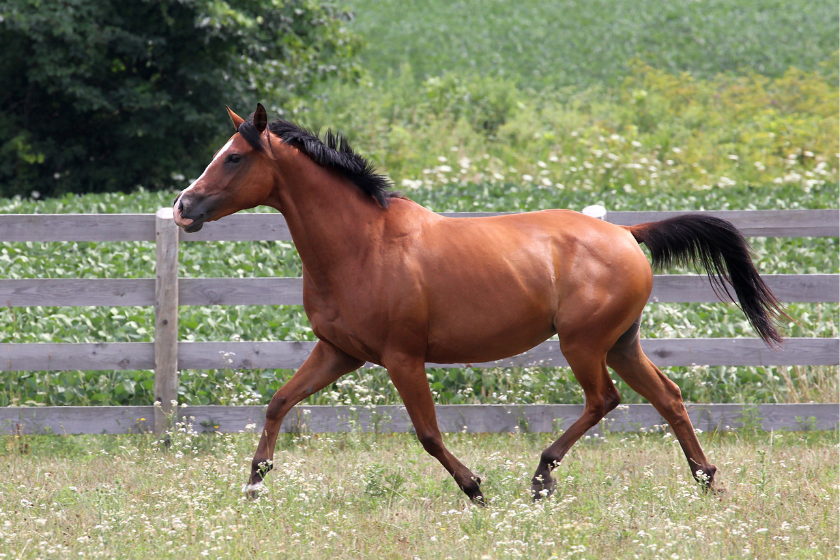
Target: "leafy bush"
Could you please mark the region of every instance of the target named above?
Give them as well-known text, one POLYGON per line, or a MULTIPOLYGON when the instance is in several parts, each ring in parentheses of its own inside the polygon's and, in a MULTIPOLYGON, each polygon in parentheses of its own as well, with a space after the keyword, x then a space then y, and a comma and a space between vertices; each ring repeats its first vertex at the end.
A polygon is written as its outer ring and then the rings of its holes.
POLYGON ((358 71, 352 59, 361 42, 344 28, 345 14, 315 0, 249 0, 231 5, 210 0, 175 0, 123 2, 117 0, 40 2, 36 0, 11 0, 0 7, 0 42, 3 46, 0 70, 0 196, 38 192, 45 196, 69 192, 99 192, 131 189, 138 185, 154 188, 171 185, 173 172, 195 177, 228 127, 223 111, 226 103, 244 112, 260 100, 272 99, 275 113, 327 76, 352 76, 358 71))

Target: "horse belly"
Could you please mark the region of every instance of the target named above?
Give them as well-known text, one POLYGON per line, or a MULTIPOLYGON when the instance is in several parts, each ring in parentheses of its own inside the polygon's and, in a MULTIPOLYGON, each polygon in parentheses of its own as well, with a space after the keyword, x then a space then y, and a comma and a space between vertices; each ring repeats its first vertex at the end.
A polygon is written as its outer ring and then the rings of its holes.
POLYGON ((530 332, 511 330, 504 332, 474 332, 472 337, 452 337, 447 340, 430 346, 426 358, 426 362, 440 364, 467 364, 489 362, 511 357, 531 349, 547 339, 554 334, 553 329, 531 329, 530 332))
POLYGON ((430 310, 429 323, 429 341, 426 360, 433 363, 475 363, 497 360, 521 353, 539 344, 554 334, 553 317, 556 304, 550 277, 524 280, 519 277, 502 279, 487 283, 474 278, 461 283, 450 284, 443 295, 437 298, 430 310))

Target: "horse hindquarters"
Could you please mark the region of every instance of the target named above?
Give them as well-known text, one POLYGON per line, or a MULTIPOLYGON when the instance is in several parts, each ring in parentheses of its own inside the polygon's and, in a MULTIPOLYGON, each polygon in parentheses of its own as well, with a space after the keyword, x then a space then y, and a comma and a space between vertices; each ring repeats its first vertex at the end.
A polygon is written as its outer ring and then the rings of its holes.
POLYGON ((616 226, 594 220, 579 224, 578 232, 560 253, 565 258, 558 260, 558 306, 553 321, 561 349, 585 395, 585 411, 559 439, 543 452, 532 482, 534 497, 539 498, 553 490, 555 484, 550 474, 577 440, 593 427, 620 403, 620 396, 607 370, 607 353, 633 325, 643 310, 651 291, 652 275, 649 263, 633 238, 616 226))

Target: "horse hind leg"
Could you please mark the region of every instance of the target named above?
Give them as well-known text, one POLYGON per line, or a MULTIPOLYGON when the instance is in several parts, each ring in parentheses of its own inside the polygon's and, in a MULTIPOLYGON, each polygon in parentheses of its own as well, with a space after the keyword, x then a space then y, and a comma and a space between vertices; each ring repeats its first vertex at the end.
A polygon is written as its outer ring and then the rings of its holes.
POLYGON ((557 467, 570 448, 590 429, 596 425, 612 410, 620 404, 620 396, 607 371, 605 353, 597 350, 598 345, 586 340, 565 341, 561 335, 561 347, 575 377, 583 389, 585 396, 585 405, 583 413, 554 443, 543 451, 531 484, 532 493, 535 500, 551 495, 556 487, 556 482, 551 475, 552 470, 557 467))
POLYGON ((681 396, 681 392, 678 386, 664 375, 646 356, 641 349, 639 338, 639 320, 616 342, 607 354, 607 364, 635 391, 650 402, 671 427, 683 450, 692 473, 696 480, 713 490, 720 490, 713 485, 716 467, 708 462, 696 435, 681 396))

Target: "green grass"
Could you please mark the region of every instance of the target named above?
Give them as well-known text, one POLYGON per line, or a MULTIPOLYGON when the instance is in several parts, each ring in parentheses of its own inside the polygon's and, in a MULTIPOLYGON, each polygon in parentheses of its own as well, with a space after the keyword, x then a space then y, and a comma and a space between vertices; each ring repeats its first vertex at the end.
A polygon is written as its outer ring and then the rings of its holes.
POLYGON ((512 2, 501 0, 453 1, 348 0, 357 17, 349 27, 361 33, 369 43, 361 58, 376 80, 386 80, 395 69, 408 62, 419 79, 444 73, 462 74, 467 72, 510 78, 526 87, 579 87, 602 83, 616 85, 628 72, 628 61, 636 57, 655 67, 674 73, 685 71, 708 78, 722 72, 741 74, 749 71, 777 77, 792 66, 808 70, 831 69, 836 73, 834 54, 838 49, 838 8, 835 2, 717 0, 710 2, 655 0, 628 2, 597 0, 586 2, 526 0, 512 2))
POLYGON ((533 505, 527 487, 540 452, 556 434, 450 435, 445 439, 450 450, 482 477, 488 508, 472 507, 440 465, 409 434, 383 435, 348 434, 280 436, 273 471, 267 478, 268 491, 255 503, 243 499, 238 491, 248 476, 256 435, 193 435, 176 431, 169 452, 163 452, 151 436, 7 437, 0 458, 5 473, 0 484, 0 552, 8 558, 81 557, 152 558, 474 558, 642 558, 776 558, 819 559, 836 557, 838 541, 837 432, 700 434, 700 439, 728 492, 721 496, 705 495, 692 480, 675 438, 656 434, 608 434, 603 443, 578 443, 557 470, 558 492, 549 500, 533 505))

